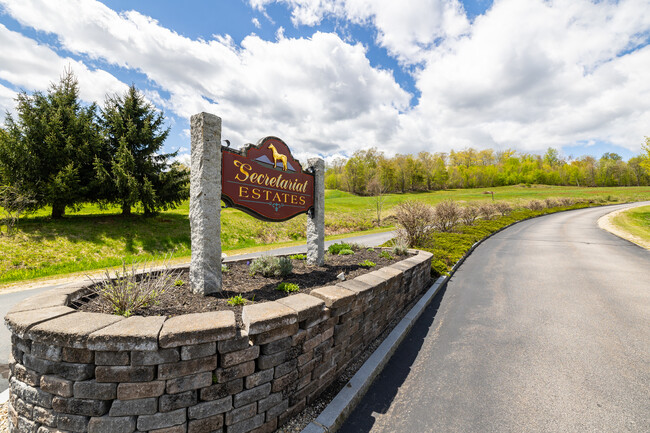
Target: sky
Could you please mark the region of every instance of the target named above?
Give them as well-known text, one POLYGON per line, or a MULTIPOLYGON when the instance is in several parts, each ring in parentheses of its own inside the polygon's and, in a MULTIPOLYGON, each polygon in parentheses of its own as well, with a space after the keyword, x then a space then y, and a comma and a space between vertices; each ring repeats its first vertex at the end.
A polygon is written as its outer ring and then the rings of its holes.
POLYGON ((375 147, 388 155, 486 148, 542 154, 551 146, 567 157, 615 152, 627 159, 640 153, 645 136, 650 136, 650 0, 405 0, 187 0, 183 1, 127 0, 0 0, 0 122, 7 112, 14 113, 16 92, 46 91, 70 67, 79 79, 81 100, 102 105, 107 95, 122 94, 132 83, 164 114, 171 130, 163 151, 178 152, 178 160, 190 161, 189 116, 204 111, 222 117, 222 136, 236 148, 268 136, 282 137, 298 159, 349 157, 357 150, 375 147))

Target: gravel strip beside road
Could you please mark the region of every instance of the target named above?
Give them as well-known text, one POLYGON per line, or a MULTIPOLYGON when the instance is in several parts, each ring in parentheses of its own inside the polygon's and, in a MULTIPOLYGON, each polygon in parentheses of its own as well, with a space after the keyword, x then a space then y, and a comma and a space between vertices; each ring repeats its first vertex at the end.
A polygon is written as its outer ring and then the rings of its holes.
POLYGON ((8 402, 3 403, 5 404, 0 405, 0 433, 8 433, 9 429, 8 414, 8 402))

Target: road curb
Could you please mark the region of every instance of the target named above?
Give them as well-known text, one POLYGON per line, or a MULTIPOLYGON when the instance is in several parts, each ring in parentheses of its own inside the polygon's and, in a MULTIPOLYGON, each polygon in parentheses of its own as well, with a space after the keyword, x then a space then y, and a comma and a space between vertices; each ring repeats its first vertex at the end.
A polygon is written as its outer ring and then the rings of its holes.
MULTIPOLYGON (((317 418, 304 428, 300 433, 331 433, 336 432, 351 413, 365 394, 374 380, 381 372, 401 343, 406 337, 417 320, 439 291, 445 286, 456 271, 478 246, 500 232, 522 222, 549 215, 578 209, 568 209, 548 214, 538 215, 517 221, 501 228, 473 244, 470 248, 455 264, 447 276, 440 276, 436 281, 396 326, 370 357, 366 361, 345 386, 334 398, 320 414, 317 418)), ((619 205, 628 203, 594 206, 601 207, 619 205)))
POLYGON ((9 388, 7 389, 1 393, 0 394, 0 405, 2 405, 6 403, 9 399, 9 388))

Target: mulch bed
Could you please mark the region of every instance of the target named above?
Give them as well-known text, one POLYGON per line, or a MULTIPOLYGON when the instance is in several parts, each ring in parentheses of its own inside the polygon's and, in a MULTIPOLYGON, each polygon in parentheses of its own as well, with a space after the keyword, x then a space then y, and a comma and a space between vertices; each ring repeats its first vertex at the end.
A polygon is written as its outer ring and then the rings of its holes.
MULTIPOLYGON (((232 306, 228 304, 228 299, 239 294, 247 300, 247 304, 271 301, 299 293, 308 294, 316 288, 337 284, 337 275, 343 272, 347 281, 358 276, 384 267, 408 258, 408 256, 397 256, 390 252, 391 258, 380 257, 381 248, 356 249, 354 255, 333 255, 326 253, 324 266, 308 266, 304 260, 292 259, 293 269, 291 274, 284 278, 265 277, 258 274, 249 275, 250 260, 227 263, 228 271, 223 274, 223 290, 218 294, 206 296, 192 293, 189 282, 189 269, 182 269, 173 275, 173 280, 181 280, 185 283, 180 286, 170 286, 157 299, 157 304, 133 313, 142 316, 172 316, 200 312, 226 310, 234 311, 238 325, 242 326, 241 313, 244 306, 232 306), (282 282, 299 284, 300 290, 289 294, 276 290, 277 285, 282 282), (373 261, 377 265, 373 267, 365 267, 358 264, 366 260, 373 261)), ((78 306, 78 310, 90 312, 112 313, 112 308, 103 298, 96 296, 89 296, 78 306)))

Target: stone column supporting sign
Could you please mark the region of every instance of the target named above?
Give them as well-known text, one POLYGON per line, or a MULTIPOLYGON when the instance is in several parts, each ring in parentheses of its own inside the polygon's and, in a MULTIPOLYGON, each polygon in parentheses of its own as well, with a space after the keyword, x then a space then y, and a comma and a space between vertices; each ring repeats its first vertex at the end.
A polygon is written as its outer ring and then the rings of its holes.
POLYGON ((320 266, 324 264, 324 194, 325 190, 324 181, 325 169, 324 160, 320 158, 312 158, 308 160, 308 167, 312 169, 315 177, 314 198, 314 210, 311 216, 307 218, 307 264, 314 265, 320 266))
POLYGON ((220 225, 221 191, 221 118, 204 112, 191 116, 191 149, 190 206, 191 248, 190 281, 193 292, 204 295, 220 291, 222 286, 220 225))

